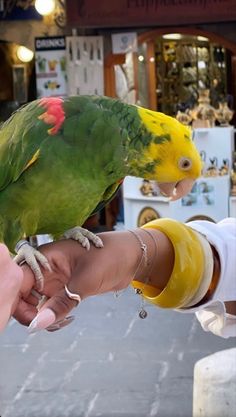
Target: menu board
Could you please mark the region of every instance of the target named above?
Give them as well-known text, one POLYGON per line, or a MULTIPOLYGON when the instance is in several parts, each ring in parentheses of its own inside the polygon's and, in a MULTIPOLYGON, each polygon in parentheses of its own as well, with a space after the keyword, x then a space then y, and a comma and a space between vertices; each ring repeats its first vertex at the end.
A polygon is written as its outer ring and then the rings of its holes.
POLYGON ((59 37, 49 37, 35 38, 35 47, 36 69, 36 75, 37 97, 54 96, 67 96, 67 84, 66 61, 66 48, 65 37, 61 36, 59 37))

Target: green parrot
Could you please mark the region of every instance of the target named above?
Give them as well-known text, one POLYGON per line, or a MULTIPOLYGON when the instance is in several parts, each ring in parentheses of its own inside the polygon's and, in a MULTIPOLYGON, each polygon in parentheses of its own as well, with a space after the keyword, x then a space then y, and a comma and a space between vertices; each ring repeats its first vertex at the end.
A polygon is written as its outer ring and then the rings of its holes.
POLYGON ((42 275, 38 262, 44 266, 49 267, 43 256, 22 239, 29 236, 40 234, 50 234, 56 239, 62 236, 79 240, 85 247, 89 248, 89 239, 97 246, 102 246, 100 239, 91 233, 80 227, 88 217, 100 210, 114 196, 125 176, 129 175, 157 181, 161 191, 176 200, 190 191, 195 179, 200 176, 202 166, 201 159, 192 141, 190 129, 169 116, 133 105, 126 104, 116 99, 99 96, 73 96, 66 98, 50 97, 39 99, 21 107, 0 128, 0 241, 4 242, 10 250, 19 253, 15 259, 19 262, 25 259, 35 273, 38 287, 42 287, 42 275))

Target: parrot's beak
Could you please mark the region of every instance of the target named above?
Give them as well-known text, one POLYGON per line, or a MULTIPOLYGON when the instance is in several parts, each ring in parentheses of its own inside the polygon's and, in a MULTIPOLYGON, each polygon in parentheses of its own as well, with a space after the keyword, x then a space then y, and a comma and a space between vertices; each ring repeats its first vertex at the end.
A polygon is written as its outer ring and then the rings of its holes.
POLYGON ((158 184, 158 186, 160 190, 163 195, 170 198, 170 201, 174 201, 178 199, 183 197, 191 191, 195 181, 192 179, 184 179, 176 183, 164 183, 158 184))

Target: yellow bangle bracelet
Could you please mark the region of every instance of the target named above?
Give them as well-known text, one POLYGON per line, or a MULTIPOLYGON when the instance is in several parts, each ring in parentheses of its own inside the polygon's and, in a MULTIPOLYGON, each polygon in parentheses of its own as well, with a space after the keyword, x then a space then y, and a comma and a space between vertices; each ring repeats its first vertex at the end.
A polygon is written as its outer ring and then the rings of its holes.
MULTIPOLYGON (((156 229, 164 233, 171 241, 174 249, 175 255, 174 265, 172 273, 166 286, 158 295, 157 290, 149 285, 143 285, 143 283, 138 283, 140 288, 142 287, 142 296, 150 302, 163 308, 180 308, 186 305, 192 298, 198 289, 200 285, 204 269, 204 253, 199 240, 197 236, 192 229, 181 223, 175 220, 163 218, 152 221, 146 224, 142 228, 147 228, 156 229)), ((137 287, 137 281, 133 282, 133 286, 137 287)))

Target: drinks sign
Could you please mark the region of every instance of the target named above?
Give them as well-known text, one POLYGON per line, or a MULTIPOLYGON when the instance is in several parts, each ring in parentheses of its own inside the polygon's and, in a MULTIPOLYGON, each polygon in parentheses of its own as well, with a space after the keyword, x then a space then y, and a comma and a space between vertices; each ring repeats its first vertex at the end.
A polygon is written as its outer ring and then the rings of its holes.
POLYGON ((67 84, 66 61, 66 54, 65 37, 62 36, 58 37, 54 37, 36 38, 35 42, 36 76, 37 94, 38 97, 49 96, 63 96, 67 95, 67 84))
POLYGON ((121 0, 117 1, 103 0, 66 0, 68 25, 83 27, 126 27, 163 26, 174 25, 176 26, 184 24, 236 21, 236 0, 121 0))

